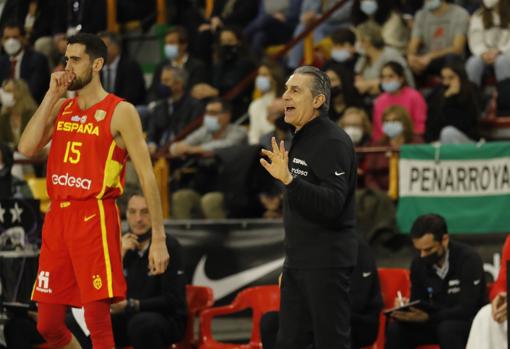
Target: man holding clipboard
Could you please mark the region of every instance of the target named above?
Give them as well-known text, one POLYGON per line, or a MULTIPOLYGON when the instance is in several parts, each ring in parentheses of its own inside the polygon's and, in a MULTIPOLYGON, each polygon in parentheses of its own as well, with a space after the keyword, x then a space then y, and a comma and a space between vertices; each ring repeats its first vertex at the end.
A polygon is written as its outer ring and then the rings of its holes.
POLYGON ((449 240, 446 222, 442 216, 435 214, 427 214, 417 218, 411 229, 411 237, 413 244, 419 255, 411 263, 411 294, 409 300, 405 298, 396 299, 397 308, 387 312, 391 319, 387 334, 386 348, 397 349, 405 349, 427 344, 439 344, 442 349, 464 349, 467 341, 472 320, 475 315, 482 305, 486 303, 486 286, 483 268, 483 263, 479 255, 470 246, 449 240))

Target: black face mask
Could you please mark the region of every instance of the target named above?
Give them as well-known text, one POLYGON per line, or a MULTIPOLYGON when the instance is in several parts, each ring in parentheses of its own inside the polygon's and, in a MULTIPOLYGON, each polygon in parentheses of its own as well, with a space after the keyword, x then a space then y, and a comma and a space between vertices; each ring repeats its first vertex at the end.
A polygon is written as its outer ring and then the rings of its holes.
POLYGON ((331 87, 330 93, 331 91, 331 98, 334 98, 338 96, 343 92, 342 90, 342 86, 338 85, 339 86, 331 87))
POLYGON ((167 99, 168 98, 172 95, 172 91, 170 87, 166 85, 162 84, 161 83, 158 89, 158 96, 163 99, 167 99))
POLYGON ((237 58, 238 52, 238 46, 236 45, 222 45, 220 48, 220 55, 222 60, 228 62, 232 61, 237 58))
POLYGON ((443 256, 444 254, 445 253, 441 254, 440 255, 438 251, 436 251, 424 257, 421 257, 421 259, 426 265, 430 267, 438 263, 443 256))
POLYGON ((145 241, 150 239, 151 237, 151 231, 149 230, 148 232, 141 235, 138 235, 137 238, 138 242, 141 243, 145 241))

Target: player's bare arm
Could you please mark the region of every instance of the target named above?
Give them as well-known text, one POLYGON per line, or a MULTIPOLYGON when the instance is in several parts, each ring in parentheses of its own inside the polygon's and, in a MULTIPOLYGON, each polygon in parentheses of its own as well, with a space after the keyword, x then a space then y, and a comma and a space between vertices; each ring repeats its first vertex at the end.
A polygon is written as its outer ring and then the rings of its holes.
POLYGON ((50 84, 49 88, 43 100, 27 125, 20 139, 18 146, 18 151, 26 156, 31 157, 37 154, 50 140, 53 132, 53 125, 58 112, 61 107, 64 100, 61 96, 65 93, 75 77, 74 73, 66 71, 56 72, 51 75, 50 84))
POLYGON ((150 272, 154 274, 160 274, 164 272, 169 262, 169 256, 166 245, 166 237, 163 224, 163 218, 160 197, 151 163, 147 145, 144 139, 140 119, 138 113, 132 104, 125 102, 120 102, 116 108, 111 121, 111 131, 117 143, 121 147, 126 148, 134 165, 144 193, 150 213, 152 222, 152 241, 149 252, 149 264, 150 272))

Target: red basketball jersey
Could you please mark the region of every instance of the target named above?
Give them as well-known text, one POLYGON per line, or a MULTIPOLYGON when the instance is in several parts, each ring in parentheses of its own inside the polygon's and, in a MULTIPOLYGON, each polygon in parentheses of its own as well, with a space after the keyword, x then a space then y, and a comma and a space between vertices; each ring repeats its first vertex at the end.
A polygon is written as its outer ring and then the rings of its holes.
POLYGON ((108 94, 102 101, 85 110, 80 110, 76 98, 65 100, 56 118, 47 165, 47 186, 49 197, 53 200, 62 201, 96 199, 114 199, 123 193, 125 166, 127 155, 127 151, 117 146, 110 129, 111 119, 116 106, 122 99, 112 94, 108 94))

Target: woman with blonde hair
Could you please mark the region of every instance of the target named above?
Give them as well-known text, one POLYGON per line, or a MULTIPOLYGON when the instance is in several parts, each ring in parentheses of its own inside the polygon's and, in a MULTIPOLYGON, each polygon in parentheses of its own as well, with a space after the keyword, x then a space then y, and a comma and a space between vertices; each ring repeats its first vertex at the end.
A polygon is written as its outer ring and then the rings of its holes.
POLYGON ((31 117, 37 108, 37 104, 30 94, 29 88, 26 82, 20 79, 5 79, 0 90, 0 101, 1 105, 0 116, 0 143, 7 143, 13 150, 16 149, 20 136, 31 117))
POLYGON ((371 137, 372 127, 371 123, 369 119, 368 115, 365 110, 357 107, 348 107, 344 112, 342 118, 337 121, 338 125, 348 134, 352 141, 355 146, 362 146, 367 144, 371 137))
MULTIPOLYGON (((382 118, 383 131, 384 135, 380 140, 373 143, 374 146, 387 146, 396 149, 405 144, 422 143, 422 137, 413 133, 413 123, 407 110, 401 106, 397 105, 393 105, 384 110, 382 118)), ((389 183, 389 158, 391 154, 389 151, 385 153, 371 153, 366 156, 366 164, 365 185, 368 187, 387 191, 389 183)))

